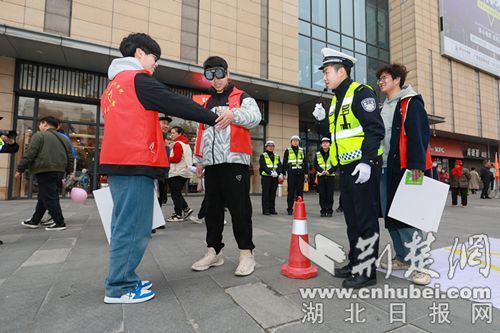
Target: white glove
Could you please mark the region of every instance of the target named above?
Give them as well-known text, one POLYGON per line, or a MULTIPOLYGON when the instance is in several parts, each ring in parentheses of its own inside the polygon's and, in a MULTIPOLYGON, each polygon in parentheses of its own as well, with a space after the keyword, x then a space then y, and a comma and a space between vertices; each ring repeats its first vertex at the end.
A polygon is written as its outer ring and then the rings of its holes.
POLYGON ((355 184, 362 184, 366 182, 370 179, 371 171, 371 167, 367 164, 363 163, 359 163, 356 167, 351 175, 354 176, 358 173, 359 173, 358 179, 355 182, 355 184))
POLYGON ((278 175, 276 171, 272 171, 271 176, 274 178, 278 177, 278 175))
POLYGON ((320 121, 326 118, 326 112, 321 103, 317 103, 313 112, 314 113, 312 113, 316 120, 320 121))

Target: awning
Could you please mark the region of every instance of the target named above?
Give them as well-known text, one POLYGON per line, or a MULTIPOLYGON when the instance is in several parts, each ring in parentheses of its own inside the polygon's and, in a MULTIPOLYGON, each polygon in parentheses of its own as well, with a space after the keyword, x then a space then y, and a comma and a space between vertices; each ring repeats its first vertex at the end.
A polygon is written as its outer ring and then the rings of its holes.
POLYGON ((448 139, 433 137, 431 137, 430 142, 430 147, 431 155, 435 157, 439 157, 460 158, 460 159, 464 158, 463 151, 462 147, 460 142, 448 139))
MULTIPOLYGON (((0 25, 0 56, 5 56, 73 68, 102 73, 106 73, 110 62, 121 55, 117 49, 111 47, 47 33, 37 32, 5 25, 0 25)), ((240 74, 232 73, 231 78, 239 87, 258 99, 298 105, 315 100, 321 95, 325 97, 329 95, 315 90, 240 74)), ((202 74, 202 66, 161 58, 155 77, 166 84, 202 90, 210 86, 202 74)))

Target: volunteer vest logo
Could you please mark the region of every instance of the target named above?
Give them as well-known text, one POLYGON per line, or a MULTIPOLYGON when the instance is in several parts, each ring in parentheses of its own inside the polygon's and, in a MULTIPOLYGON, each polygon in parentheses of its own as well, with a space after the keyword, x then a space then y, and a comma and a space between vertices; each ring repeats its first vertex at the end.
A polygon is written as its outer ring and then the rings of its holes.
POLYGON ((236 175, 235 178, 239 181, 241 181, 242 177, 242 175, 236 175))

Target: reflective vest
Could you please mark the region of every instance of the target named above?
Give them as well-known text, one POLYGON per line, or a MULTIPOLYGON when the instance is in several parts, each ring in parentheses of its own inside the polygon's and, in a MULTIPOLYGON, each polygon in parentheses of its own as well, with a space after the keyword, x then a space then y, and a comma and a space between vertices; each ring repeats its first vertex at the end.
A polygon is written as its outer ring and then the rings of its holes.
MULTIPOLYGON (((322 154, 321 155, 321 151, 318 151, 316 154, 318 164, 324 171, 328 171, 329 169, 333 168, 333 164, 331 160, 331 155, 329 155, 327 160, 325 161, 322 154)), ((334 176, 334 174, 330 174, 327 176, 334 176)))
POLYGON ((297 156, 296 156, 294 151, 292 148, 288 148, 288 165, 291 165, 291 169, 294 170, 303 169, 304 149, 299 147, 297 156))
POLYGON ((138 73, 152 74, 146 70, 128 70, 120 73, 109 83, 101 98, 101 109, 104 120, 104 133, 100 158, 100 164, 127 165, 138 165, 164 168, 169 166, 165 148, 163 134, 160 127, 157 112, 146 110, 137 98, 134 80, 138 73))
MULTIPOLYGON (((407 143, 408 139, 406 134, 405 127, 406 116, 407 116, 408 105, 412 97, 402 99, 400 103, 401 107, 401 114, 402 120, 401 125, 399 145, 400 159, 400 165, 401 169, 407 168, 407 143)), ((428 170, 432 168, 432 160, 429 145, 427 148, 425 162, 425 170, 428 170)))
MULTIPOLYGON (((244 127, 230 123, 230 153, 243 153, 251 156, 253 153, 250 130, 244 127)), ((235 108, 239 108, 241 104, 241 95, 245 92, 235 87, 234 86, 228 98, 228 104, 231 109, 235 108)), ((200 123, 198 127, 198 135, 196 141, 196 149, 194 153, 197 156, 202 157, 202 150, 203 133, 205 125, 200 123)), ((204 103, 203 107, 206 108, 208 101, 213 97, 211 97, 204 103)))
MULTIPOLYGON (((276 154, 274 154, 274 161, 272 161, 268 153, 266 152, 265 151, 262 155, 264 158, 265 163, 268 168, 272 171, 276 171, 278 167, 279 161, 279 156, 276 154)), ((264 171, 262 171, 261 174, 263 176, 270 176, 272 175, 264 171)))
MULTIPOLYGON (((337 118, 335 116, 335 111, 337 100, 336 96, 333 97, 329 113, 329 130, 332 136, 332 142, 330 150, 330 157, 335 167, 340 161, 340 165, 346 165, 359 160, 362 158, 362 151, 361 149, 365 134, 359 121, 355 116, 352 110, 352 104, 355 91, 361 84, 352 81, 347 91, 342 102, 337 118)), ((378 156, 382 155, 383 150, 379 147, 378 156)))

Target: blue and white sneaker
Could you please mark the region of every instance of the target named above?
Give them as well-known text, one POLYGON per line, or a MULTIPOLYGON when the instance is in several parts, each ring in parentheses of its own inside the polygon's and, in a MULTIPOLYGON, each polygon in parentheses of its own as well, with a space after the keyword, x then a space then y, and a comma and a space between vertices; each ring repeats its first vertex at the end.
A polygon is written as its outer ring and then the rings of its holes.
POLYGON ((104 296, 104 303, 111 304, 132 304, 145 302, 155 297, 155 293, 151 291, 146 289, 142 289, 138 287, 128 293, 123 295, 120 297, 112 297, 104 296))
POLYGON ((147 290, 151 289, 152 285, 152 282, 147 280, 140 280, 139 283, 138 287, 142 288, 140 289, 145 289, 147 290))

